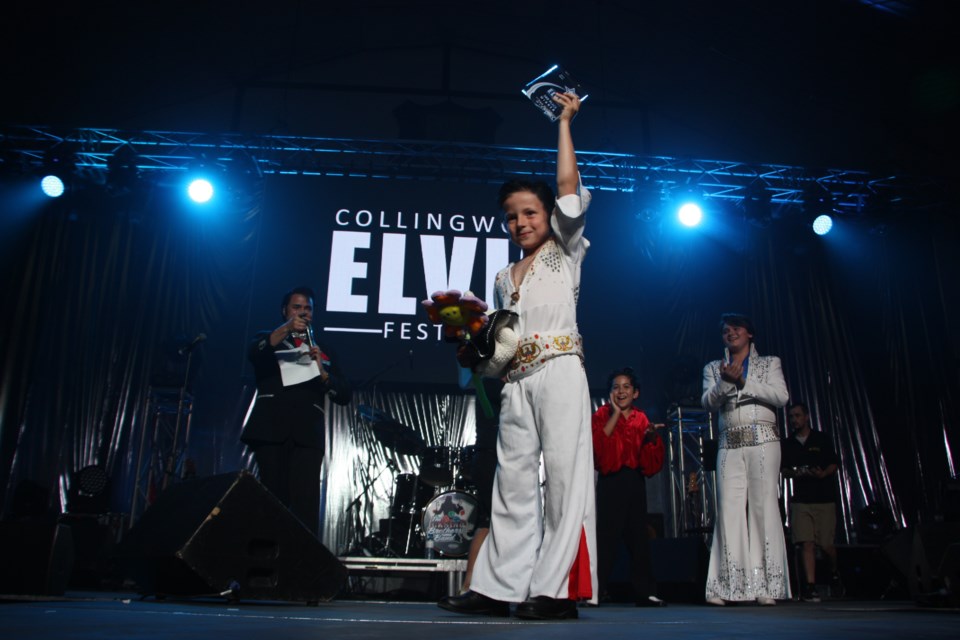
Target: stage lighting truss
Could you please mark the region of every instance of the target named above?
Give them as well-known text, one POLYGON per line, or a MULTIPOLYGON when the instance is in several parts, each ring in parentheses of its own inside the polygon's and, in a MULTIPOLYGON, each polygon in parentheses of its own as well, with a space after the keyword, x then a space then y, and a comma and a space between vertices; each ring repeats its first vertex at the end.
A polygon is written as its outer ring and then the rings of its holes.
POLYGON ((106 183, 109 190, 117 194, 129 193, 136 189, 140 177, 139 156, 133 147, 127 144, 123 144, 114 151, 106 160, 106 183))
POLYGON ((762 184, 753 183, 744 190, 743 197, 738 204, 747 222, 761 228, 767 228, 771 223, 774 216, 774 211, 772 203, 772 194, 762 184))
MULTIPOLYGON (((241 175, 260 177, 269 174, 291 174, 500 183, 505 177, 519 175, 550 180, 555 174, 556 150, 447 142, 400 141, 148 131, 134 132, 100 129, 61 130, 48 127, 0 127, 0 161, 12 165, 32 164, 39 169, 48 150, 66 144, 73 145, 77 170, 106 172, 112 156, 125 146, 133 151, 140 176, 183 172, 201 156, 228 169, 242 166, 241 175)), ((577 155, 583 181, 594 189, 629 192, 653 187, 665 192, 695 184, 707 199, 736 203, 758 197, 774 211, 803 206, 812 187, 829 195, 836 215, 863 215, 865 202, 877 199, 896 203, 898 209, 914 213, 943 205, 948 198, 946 182, 935 178, 872 174, 866 171, 846 169, 814 169, 784 165, 761 164, 578 150, 577 155)))

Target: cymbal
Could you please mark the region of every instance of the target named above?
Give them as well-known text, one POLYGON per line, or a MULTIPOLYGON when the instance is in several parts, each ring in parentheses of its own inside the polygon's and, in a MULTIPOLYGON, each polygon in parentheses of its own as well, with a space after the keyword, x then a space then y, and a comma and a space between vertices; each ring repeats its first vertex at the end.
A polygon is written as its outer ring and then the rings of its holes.
POLYGON ((426 446, 421 436, 412 429, 392 419, 373 421, 371 427, 375 437, 384 445, 401 454, 408 455, 415 455, 420 453, 426 446))
POLYGON ((361 404, 358 407, 358 414, 364 419, 373 422, 393 420, 392 416, 386 412, 369 405, 361 404))

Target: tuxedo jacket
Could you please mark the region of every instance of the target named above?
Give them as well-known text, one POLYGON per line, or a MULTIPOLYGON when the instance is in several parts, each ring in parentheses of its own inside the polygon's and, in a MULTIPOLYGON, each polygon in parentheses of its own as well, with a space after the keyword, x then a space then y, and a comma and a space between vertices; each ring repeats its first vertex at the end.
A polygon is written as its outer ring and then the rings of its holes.
POLYGON ((275 351, 296 348, 292 338, 288 337, 274 347, 269 343, 270 331, 264 331, 257 334, 249 345, 248 357, 253 366, 257 388, 257 399, 253 410, 242 432, 241 442, 254 447, 260 444, 279 444, 291 438, 297 445, 324 450, 324 398, 328 393, 333 402, 343 405, 350 404, 352 391, 340 368, 338 360, 325 346, 318 343, 325 371, 330 375, 325 384, 319 376, 305 382, 284 387, 275 351))

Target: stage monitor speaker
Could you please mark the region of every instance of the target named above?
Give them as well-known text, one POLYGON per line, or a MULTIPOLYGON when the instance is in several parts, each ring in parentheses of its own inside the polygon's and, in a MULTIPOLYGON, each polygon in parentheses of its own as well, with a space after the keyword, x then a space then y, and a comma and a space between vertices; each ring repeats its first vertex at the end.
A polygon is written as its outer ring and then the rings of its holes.
MULTIPOLYGON (((837 570, 840 574, 844 597, 851 599, 873 600, 878 599, 905 599, 909 597, 905 581, 898 579, 896 569, 879 545, 874 544, 858 545, 849 545, 837 544, 836 548, 837 556, 837 570)), ((821 569, 818 562, 817 571, 818 582, 826 584, 829 580, 829 566, 827 562, 821 569)), ((801 555, 798 548, 797 559, 801 555)), ((841 594, 831 594, 838 597, 841 594)))
POLYGON ((950 592, 952 598, 955 589, 952 585, 957 570, 954 564, 954 547, 960 543, 960 523, 944 523, 932 525, 922 525, 900 531, 883 545, 883 553, 905 578, 912 598, 921 604, 931 604, 939 606, 945 592, 950 592))
POLYGON ((186 481, 170 486, 144 514, 120 545, 118 551, 119 560, 141 593, 149 595, 224 595, 234 599, 260 599, 317 602, 332 599, 346 581, 347 569, 283 504, 246 471, 186 481))
POLYGON ((38 520, 20 520, 0 523, 0 593, 11 594, 50 595, 63 595, 71 575, 74 563, 73 542, 70 528, 64 525, 54 524, 38 520))
POLYGON ((703 602, 708 558, 708 551, 703 539, 698 536, 686 537, 651 540, 651 552, 653 573, 656 580, 659 596, 669 602, 703 602))
MULTIPOLYGON (((616 544, 615 558, 611 572, 607 580, 607 592, 604 596, 614 602, 631 602, 635 600, 634 588, 632 584, 630 557, 625 544, 621 541, 616 544)), ((648 534, 651 545, 663 538, 664 526, 664 513, 648 513, 646 521, 648 534)), ((651 557, 654 554, 651 546, 651 557)))

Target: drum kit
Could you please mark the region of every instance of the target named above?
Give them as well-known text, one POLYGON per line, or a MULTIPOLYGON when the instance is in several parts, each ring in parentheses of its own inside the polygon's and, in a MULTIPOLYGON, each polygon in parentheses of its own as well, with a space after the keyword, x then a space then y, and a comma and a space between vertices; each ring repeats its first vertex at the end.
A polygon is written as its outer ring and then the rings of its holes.
POLYGON ((476 447, 426 446, 422 438, 413 429, 398 422, 385 412, 361 404, 359 414, 371 424, 372 433, 380 443, 399 454, 417 456, 420 462, 419 474, 397 472, 394 481, 388 518, 380 519, 378 533, 374 534, 376 554, 394 557, 423 557, 429 547, 439 557, 458 558, 467 556, 479 518, 479 503, 474 496, 473 475, 476 458, 476 447))

